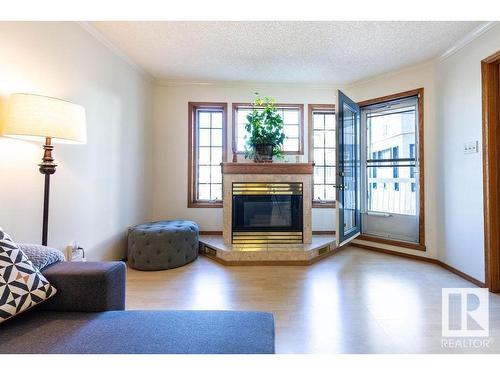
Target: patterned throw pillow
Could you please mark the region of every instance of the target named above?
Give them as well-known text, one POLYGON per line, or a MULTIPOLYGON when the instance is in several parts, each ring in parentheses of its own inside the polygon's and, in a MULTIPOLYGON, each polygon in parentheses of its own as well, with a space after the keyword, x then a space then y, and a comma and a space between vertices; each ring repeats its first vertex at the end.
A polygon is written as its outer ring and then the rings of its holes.
POLYGON ((0 229, 0 323, 46 300, 51 297, 56 293, 56 289, 52 287, 42 274, 33 265, 26 256, 3 230, 0 229))

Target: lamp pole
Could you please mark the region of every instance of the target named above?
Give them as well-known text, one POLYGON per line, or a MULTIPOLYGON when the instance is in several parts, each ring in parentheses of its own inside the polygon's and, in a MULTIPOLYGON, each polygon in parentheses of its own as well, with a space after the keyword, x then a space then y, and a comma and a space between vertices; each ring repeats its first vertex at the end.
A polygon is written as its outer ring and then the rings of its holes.
POLYGON ((49 200, 50 186, 50 175, 54 174, 57 166, 54 161, 52 154, 54 147, 52 144, 50 137, 46 137, 44 146, 43 144, 44 154, 42 159, 42 163, 39 164, 39 172, 45 175, 44 192, 43 216, 42 235, 42 245, 47 246, 48 228, 49 200))

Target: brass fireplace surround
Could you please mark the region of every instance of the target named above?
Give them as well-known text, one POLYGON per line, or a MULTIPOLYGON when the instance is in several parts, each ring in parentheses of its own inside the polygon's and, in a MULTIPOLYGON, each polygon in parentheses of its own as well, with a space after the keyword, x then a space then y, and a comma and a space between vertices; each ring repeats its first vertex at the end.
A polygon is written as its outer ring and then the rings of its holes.
MULTIPOLYGON (((232 243, 241 245, 258 244, 297 244, 303 242, 303 231, 233 231, 232 243)), ((232 186, 232 192, 233 196, 238 195, 303 195, 303 184, 299 182, 285 182, 281 183, 271 182, 235 182, 232 186)))
POLYGON ((286 183, 260 182, 236 182, 233 183, 232 194, 235 195, 302 195, 302 183, 298 183, 294 182, 286 183))

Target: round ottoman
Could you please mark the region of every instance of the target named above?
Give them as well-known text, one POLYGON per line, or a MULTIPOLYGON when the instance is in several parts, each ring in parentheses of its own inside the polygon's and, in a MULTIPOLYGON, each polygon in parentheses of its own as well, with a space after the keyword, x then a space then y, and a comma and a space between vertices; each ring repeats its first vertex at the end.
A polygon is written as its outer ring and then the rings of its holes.
POLYGON ((140 270, 161 270, 174 268, 182 266, 196 259, 198 255, 198 237, 199 231, 198 226, 195 222, 179 220, 177 221, 160 221, 141 224, 129 229, 128 236, 128 263, 132 268, 140 270))

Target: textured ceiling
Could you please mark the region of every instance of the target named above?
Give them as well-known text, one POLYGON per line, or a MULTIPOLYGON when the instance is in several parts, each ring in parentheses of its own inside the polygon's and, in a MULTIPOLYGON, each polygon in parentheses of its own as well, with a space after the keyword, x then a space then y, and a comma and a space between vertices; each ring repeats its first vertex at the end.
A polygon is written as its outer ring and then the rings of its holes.
POLYGON ((439 55, 468 33, 481 24, 480 22, 245 22, 124 22, 107 21, 90 23, 137 64, 156 79, 188 81, 231 81, 299 83, 330 83, 343 84, 350 83, 376 75, 426 61, 439 55))

